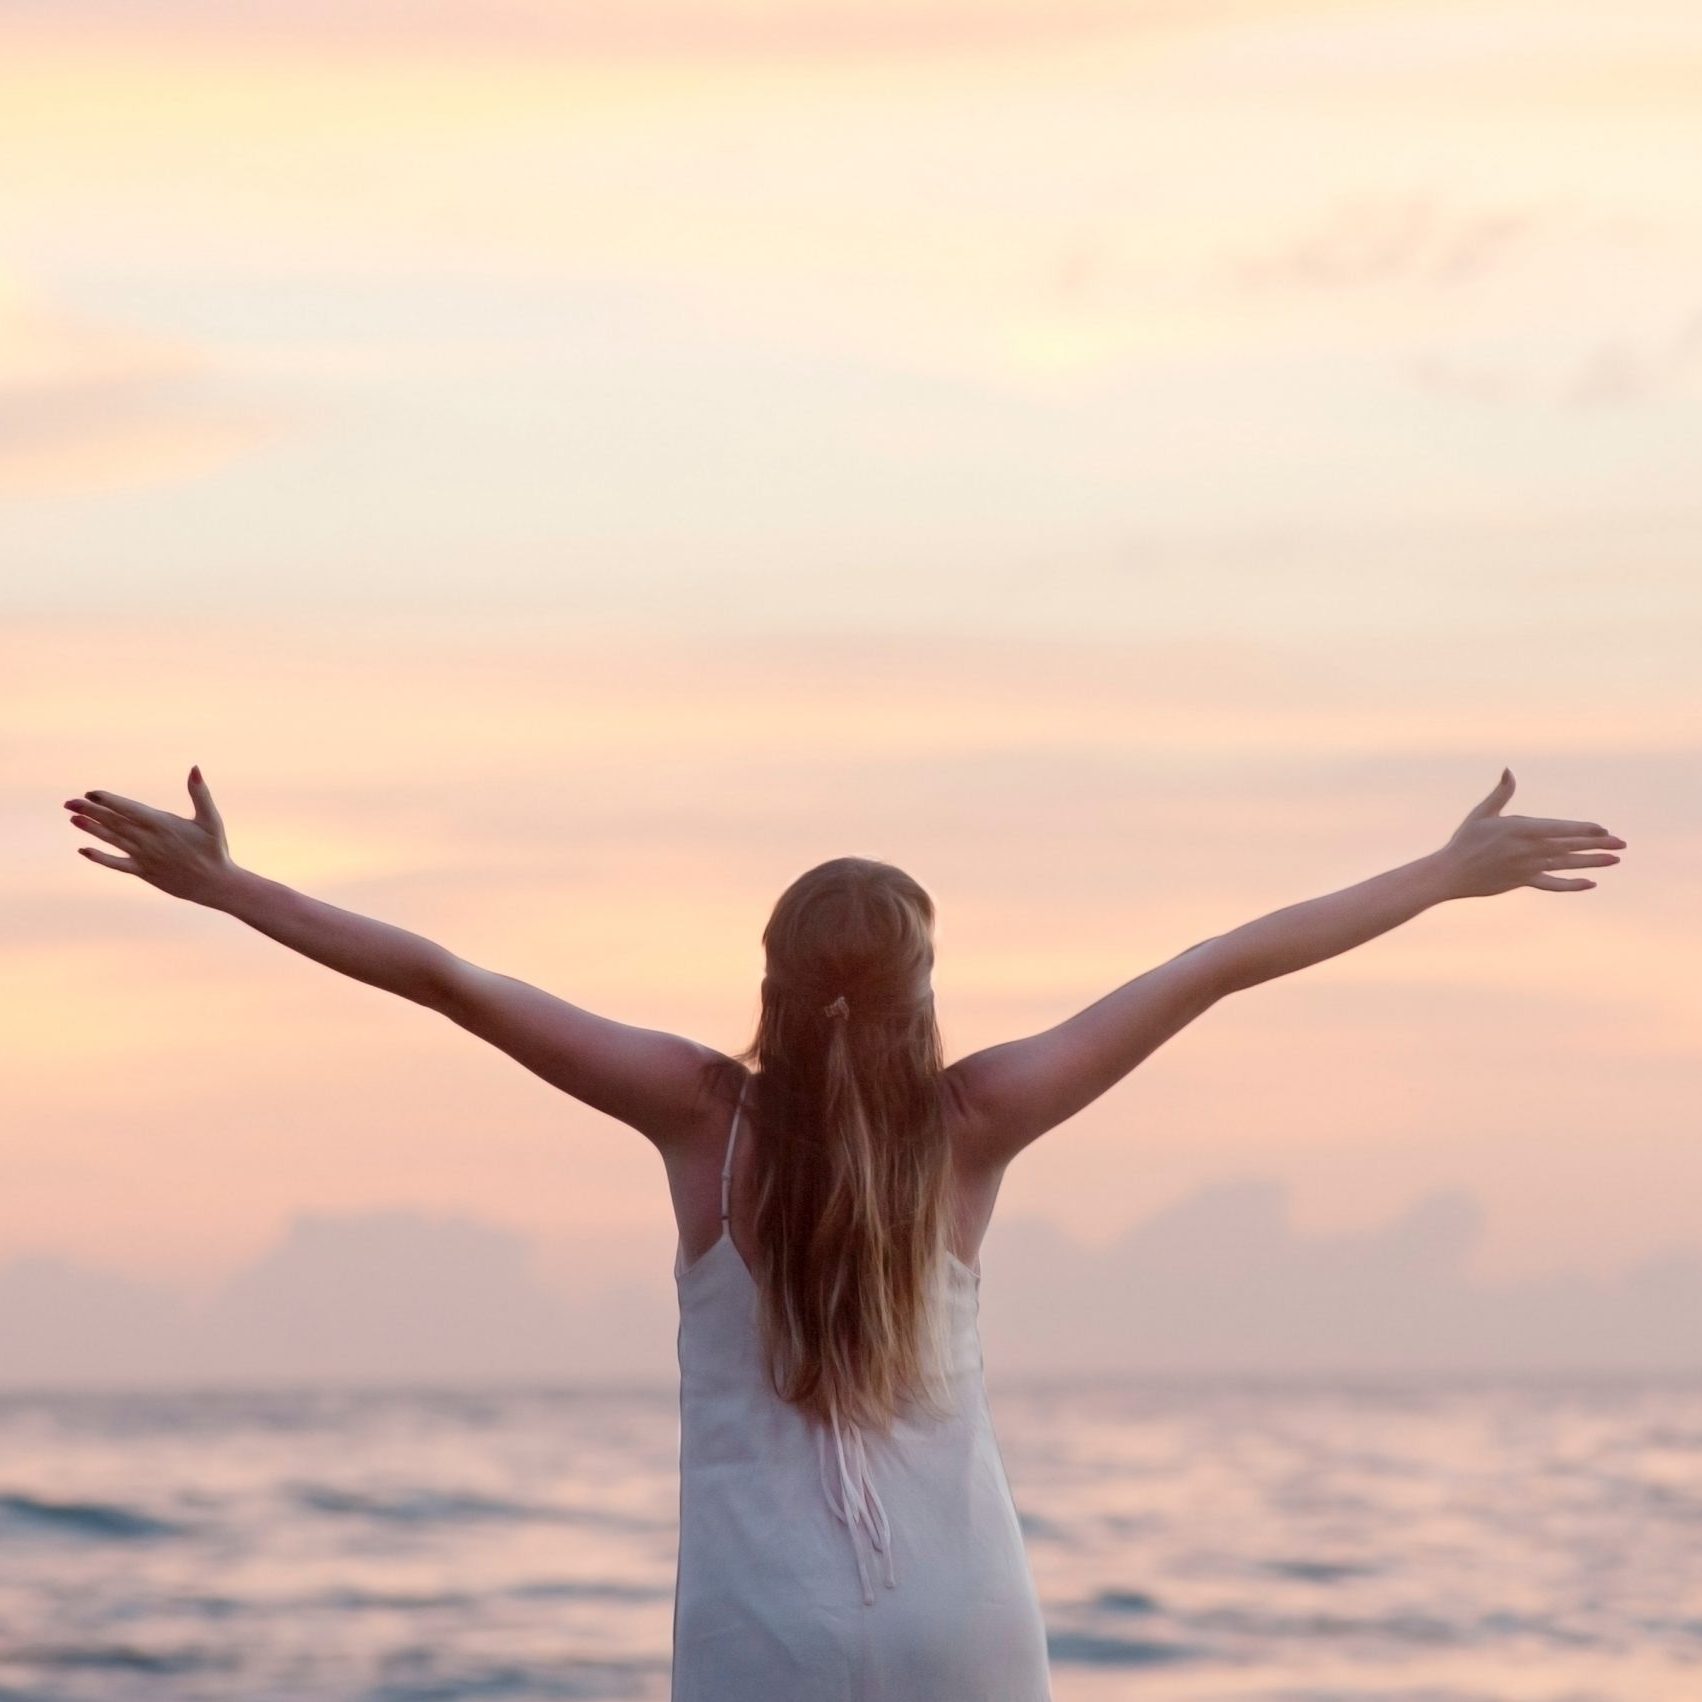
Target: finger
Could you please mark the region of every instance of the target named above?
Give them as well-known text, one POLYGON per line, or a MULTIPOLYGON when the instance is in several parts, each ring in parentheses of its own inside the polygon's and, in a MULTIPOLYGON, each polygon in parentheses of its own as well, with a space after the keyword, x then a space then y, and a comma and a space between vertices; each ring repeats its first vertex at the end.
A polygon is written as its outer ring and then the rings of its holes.
POLYGON ((1574 868, 1616 864, 1621 860, 1613 853, 1563 854, 1544 855, 1539 866, 1545 869, 1574 868))
POLYGON ((83 829, 101 840, 127 851, 133 847, 118 834, 99 822, 80 815, 75 815, 70 818, 73 825, 83 829))
POLYGON ((1501 778, 1487 796, 1467 814, 1469 819, 1496 815, 1512 795, 1515 784, 1510 770, 1504 768, 1501 778))
POLYGON ((140 802, 105 790, 90 790, 83 795, 92 802, 105 806, 121 816, 126 816, 145 826, 166 813, 140 802))
POLYGON ((1624 849, 1628 845, 1624 839, 1613 835, 1600 836, 1587 835, 1583 836, 1548 836, 1545 849, 1556 851, 1583 850, 1624 849))
POLYGON ((71 820, 83 817, 96 822, 112 831, 126 836, 137 837, 144 831, 143 827, 131 819, 106 808, 79 800, 76 804, 66 806, 72 811, 71 820))
POLYGON ((140 875, 139 865, 129 858, 114 856, 86 846, 80 846, 77 851, 90 860, 120 871, 140 875))
POLYGON ((1594 889, 1597 883, 1587 879, 1563 879, 1548 875, 1536 875, 1524 884, 1530 886, 1553 891, 1576 891, 1594 889))
POLYGON ((74 812, 100 822, 110 828, 135 830, 138 824, 105 805, 92 803, 85 799, 67 802, 66 807, 74 812))
POLYGON ((215 831, 222 823, 208 787, 197 764, 191 770, 188 779, 188 790, 194 805, 195 820, 201 825, 215 831))
POLYGON ((1606 836, 1609 832, 1599 824, 1585 821, 1574 821, 1546 818, 1519 817, 1515 819, 1530 830, 1547 834, 1561 834, 1575 836, 1606 836))

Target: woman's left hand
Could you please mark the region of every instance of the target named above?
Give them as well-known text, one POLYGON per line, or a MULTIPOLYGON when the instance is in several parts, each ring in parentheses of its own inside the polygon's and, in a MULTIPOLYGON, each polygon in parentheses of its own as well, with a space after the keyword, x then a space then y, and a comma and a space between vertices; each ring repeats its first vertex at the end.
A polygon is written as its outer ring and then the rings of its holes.
POLYGON ((72 823, 127 854, 118 857, 81 845, 78 852, 108 867, 133 874, 175 897, 206 903, 233 870, 223 823, 197 765, 190 770, 187 786, 194 808, 193 817, 181 817, 101 789, 64 802, 72 823))

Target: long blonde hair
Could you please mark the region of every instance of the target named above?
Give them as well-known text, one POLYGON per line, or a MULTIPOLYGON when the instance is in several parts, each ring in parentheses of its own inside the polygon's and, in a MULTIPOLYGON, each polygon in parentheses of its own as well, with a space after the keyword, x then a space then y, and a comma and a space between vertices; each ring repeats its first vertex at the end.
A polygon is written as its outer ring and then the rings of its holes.
POLYGON ((763 1345, 771 1384, 778 1396, 824 1422, 838 1416, 884 1433, 909 1400, 937 1414, 943 1410, 943 1318, 937 1285, 946 1250, 950 1153, 941 1100, 943 1044, 926 978, 932 968, 934 908, 926 891, 904 871, 878 860, 843 856, 806 871, 780 895, 762 936, 767 965, 755 1038, 737 1060, 754 1069, 745 1101, 753 1128, 754 1272, 760 1289, 763 1345))

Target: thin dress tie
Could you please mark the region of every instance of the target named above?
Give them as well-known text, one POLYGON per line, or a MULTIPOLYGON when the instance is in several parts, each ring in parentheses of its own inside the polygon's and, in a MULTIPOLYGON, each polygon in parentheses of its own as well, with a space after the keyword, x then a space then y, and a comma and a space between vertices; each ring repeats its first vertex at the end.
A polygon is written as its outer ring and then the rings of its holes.
MULTIPOLYGON (((876 1599, 858 1532, 859 1523, 865 1528, 872 1548, 885 1554, 886 1587, 895 1587, 889 1520, 868 1473, 867 1456, 861 1431, 853 1420, 841 1423, 836 1406, 832 1413, 832 1435, 837 1458, 839 1495, 836 1501, 830 1470, 827 1426, 818 1427, 818 1454, 821 1480, 828 1507, 848 1528, 867 1606, 876 1599), (846 1442, 850 1438, 849 1456, 846 1442)), ((721 1221, 723 1234, 730 1238, 730 1196, 735 1147, 749 1076, 741 1086, 721 1172, 721 1221)))
POLYGON ((857 1526, 862 1525, 870 1545, 885 1556, 885 1586, 895 1587, 890 1525, 878 1494, 868 1474, 867 1455, 862 1432, 854 1421, 841 1421, 836 1406, 832 1411, 833 1450, 837 1457, 839 1495, 836 1500, 830 1470, 828 1426, 818 1427, 818 1451, 823 1489, 830 1509, 848 1527, 866 1605, 872 1605, 876 1599, 857 1526))

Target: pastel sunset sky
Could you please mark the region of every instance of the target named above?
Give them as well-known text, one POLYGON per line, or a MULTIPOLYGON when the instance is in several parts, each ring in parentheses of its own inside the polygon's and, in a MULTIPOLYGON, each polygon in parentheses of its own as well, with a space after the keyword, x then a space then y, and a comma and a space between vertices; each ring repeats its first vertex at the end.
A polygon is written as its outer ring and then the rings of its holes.
POLYGON ((1286 1179, 1305 1227, 1365 1226, 1433 1187, 1465 1187, 1487 1210, 1484 1272, 1610 1271, 1663 1246, 1702 1247, 1702 915, 1693 899, 1702 841, 1702 13, 1691 0, 1196 0, 1192 4, 691 0, 588 4, 57 1, 0 8, 0 790, 1 1259, 35 1251, 200 1284, 254 1256, 298 1212, 422 1206, 520 1227, 583 1265, 665 1271, 674 1233, 653 1149, 434 1016, 295 957, 240 924, 80 859, 59 801, 98 786, 188 814, 185 773, 200 762, 243 866, 417 931, 600 1012, 737 1049, 750 1035, 768 907, 798 871, 846 851, 901 863, 939 904, 937 994, 950 1055, 1048 1025, 1195 940, 1434 850, 1510 765, 1517 813, 1598 819, 1631 843, 1596 891, 1453 903, 1350 955, 1229 1000, 1011 1168, 1001 1205, 1096 1242, 1204 1183, 1256 1173, 1286 1179))

